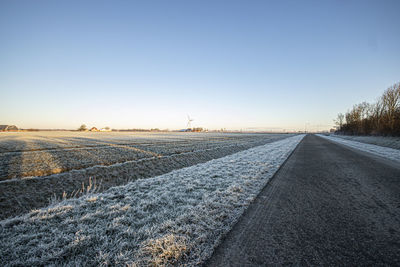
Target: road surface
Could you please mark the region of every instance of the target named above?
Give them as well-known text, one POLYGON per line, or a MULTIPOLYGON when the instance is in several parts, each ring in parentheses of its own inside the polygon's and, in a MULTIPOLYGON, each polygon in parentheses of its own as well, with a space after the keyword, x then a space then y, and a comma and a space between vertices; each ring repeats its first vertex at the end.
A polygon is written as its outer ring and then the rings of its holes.
POLYGON ((383 265, 400 266, 400 164, 340 145, 313 135, 307 135, 296 149, 292 155, 246 211, 205 265, 210 266, 318 265, 329 265, 344 266, 355 265, 372 266, 383 265))

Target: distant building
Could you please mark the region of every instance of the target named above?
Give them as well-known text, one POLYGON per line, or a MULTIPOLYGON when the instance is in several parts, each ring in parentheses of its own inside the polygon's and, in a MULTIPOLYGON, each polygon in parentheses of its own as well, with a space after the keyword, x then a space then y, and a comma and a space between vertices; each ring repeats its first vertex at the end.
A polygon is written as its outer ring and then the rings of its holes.
POLYGON ((103 132, 109 132, 112 130, 109 128, 101 128, 100 131, 103 132))
POLYGON ((14 125, 0 125, 0 131, 18 131, 18 127, 17 127, 14 125))
POLYGON ((98 132, 99 131, 96 127, 92 127, 89 131, 94 132, 98 132))

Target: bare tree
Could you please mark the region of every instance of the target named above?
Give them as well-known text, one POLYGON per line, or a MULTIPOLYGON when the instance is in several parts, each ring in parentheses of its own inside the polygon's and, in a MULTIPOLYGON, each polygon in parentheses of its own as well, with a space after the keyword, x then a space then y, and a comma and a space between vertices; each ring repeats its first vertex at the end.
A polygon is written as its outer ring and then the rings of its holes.
POLYGON ((398 108, 400 104, 399 102, 400 94, 399 96, 400 91, 398 90, 398 86, 395 84, 387 89, 384 93, 383 96, 383 102, 387 117, 387 122, 388 126, 391 131, 394 129, 395 117, 395 113, 398 108))
POLYGON ((344 118, 345 118, 344 114, 340 113, 337 116, 337 120, 336 118, 335 123, 338 127, 339 132, 340 130, 341 129, 344 122, 344 118))
POLYGON ((371 104, 364 102, 353 106, 351 110, 347 111, 345 115, 346 121, 344 124, 338 116, 335 121, 338 126, 340 131, 347 134, 372 134, 395 135, 400 135, 400 83, 397 83, 390 87, 389 87, 375 103, 371 104))
POLYGON ((84 124, 82 124, 78 129, 78 131, 86 131, 87 130, 87 126, 84 124))

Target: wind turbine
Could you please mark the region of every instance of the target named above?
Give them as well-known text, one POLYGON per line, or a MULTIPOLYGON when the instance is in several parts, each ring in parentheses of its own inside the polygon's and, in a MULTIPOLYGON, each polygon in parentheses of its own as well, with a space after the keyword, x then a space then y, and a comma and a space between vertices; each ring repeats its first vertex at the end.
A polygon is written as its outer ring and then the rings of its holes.
POLYGON ((192 117, 191 119, 189 115, 187 115, 188 119, 187 125, 187 129, 191 129, 191 122, 193 121, 192 117))

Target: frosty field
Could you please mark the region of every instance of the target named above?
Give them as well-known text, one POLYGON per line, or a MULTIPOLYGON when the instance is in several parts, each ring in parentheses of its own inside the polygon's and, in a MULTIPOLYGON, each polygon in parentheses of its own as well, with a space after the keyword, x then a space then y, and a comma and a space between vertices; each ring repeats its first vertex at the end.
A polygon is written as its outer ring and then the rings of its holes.
MULTIPOLYGON (((268 137, 261 135, 244 145, 253 145, 259 141, 268 143, 223 157, 147 179, 138 179, 123 186, 111 188, 102 193, 92 194, 73 199, 66 200, 43 209, 32 211, 24 215, 0 221, 0 261, 5 265, 43 265, 96 266, 100 265, 141 266, 178 264, 191 266, 200 265, 210 256, 214 248, 237 220, 246 208, 295 148, 304 136, 298 135, 283 139, 279 135, 273 143, 268 137)), ((231 139, 224 144, 231 145, 236 141, 231 139)), ((223 135, 223 139, 235 137, 223 135)), ((252 137, 244 136, 242 141, 252 137)))
POLYGON ((48 205, 51 199, 58 199, 65 197, 78 196, 87 191, 101 192, 113 186, 122 185, 140 178, 154 177, 168 172, 232 154, 246 149, 282 139, 290 136, 283 134, 233 134, 211 133, 160 133, 82 132, 18 132, 14 133, 0 133, 0 219, 25 213, 31 210, 48 205))
POLYGON ((333 137, 341 138, 347 140, 374 145, 378 146, 391 148, 395 149, 400 150, 400 139, 399 137, 379 136, 359 136, 339 135, 330 135, 333 137))
POLYGON ((379 156, 385 158, 395 161, 400 161, 400 151, 398 148, 400 143, 397 139, 389 137, 375 137, 365 138, 361 137, 357 138, 352 138, 348 136, 334 135, 327 136, 325 135, 318 135, 324 138, 347 146, 379 156), (378 143, 379 145, 374 144, 378 143))

